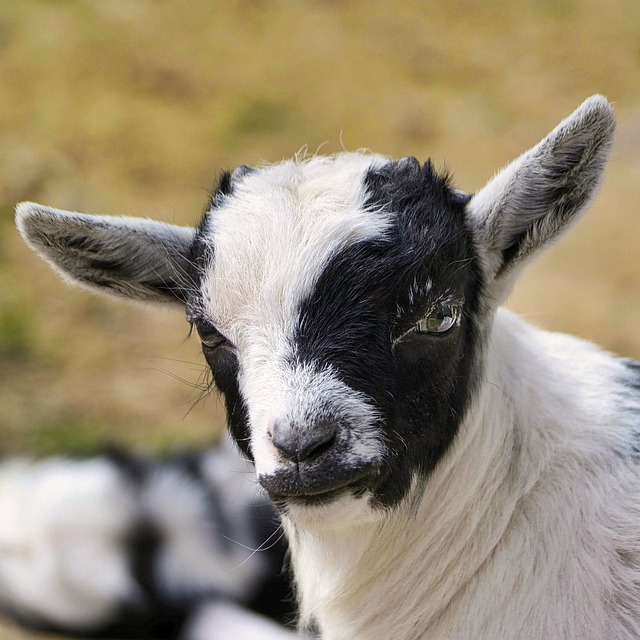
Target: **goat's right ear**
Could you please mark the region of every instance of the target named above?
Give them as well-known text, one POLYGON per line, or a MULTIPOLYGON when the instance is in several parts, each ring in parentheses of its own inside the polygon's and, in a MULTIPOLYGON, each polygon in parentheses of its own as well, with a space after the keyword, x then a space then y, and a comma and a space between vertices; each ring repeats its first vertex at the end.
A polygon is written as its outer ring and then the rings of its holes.
POLYGON ((68 281, 97 292, 103 292, 135 300, 185 303, 188 290, 193 286, 191 253, 196 231, 192 228, 183 227, 137 218, 96 216, 62 211, 32 203, 22 203, 17 206, 16 221, 19 230, 27 244, 48 262, 68 281))
POLYGON ((600 184, 613 138, 615 123, 612 107, 604 97, 595 95, 588 99, 538 144, 503 169, 471 199, 468 205, 468 219, 473 229, 479 249, 484 255, 485 268, 491 297, 499 304, 505 299, 521 266, 562 233, 586 207, 600 184))

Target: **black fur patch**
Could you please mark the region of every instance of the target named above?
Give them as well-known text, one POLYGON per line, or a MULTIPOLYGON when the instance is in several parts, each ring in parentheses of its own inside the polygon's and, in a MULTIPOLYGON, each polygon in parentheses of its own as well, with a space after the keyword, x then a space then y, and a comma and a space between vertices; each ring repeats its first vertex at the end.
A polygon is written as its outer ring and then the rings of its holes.
POLYGON ((220 494, 217 487, 210 483, 203 472, 202 465, 203 458, 208 454, 200 450, 183 452, 172 458, 172 464, 193 478, 194 482, 203 490, 207 498, 207 508, 211 515, 211 519, 217 524, 216 529, 219 533, 217 541, 222 550, 229 551, 234 544, 229 537, 231 533, 231 526, 226 513, 222 506, 225 496, 220 494))
POLYGON ((297 360, 331 365, 347 385, 371 398, 383 417, 383 433, 390 453, 382 475, 369 478, 369 486, 381 506, 392 506, 405 495, 414 474, 428 475, 453 440, 473 386, 472 369, 477 338, 476 317, 479 311, 479 293, 482 289, 481 272, 464 218, 465 198, 450 188, 447 178, 438 176, 429 162, 422 166, 413 157, 370 171, 365 180, 371 210, 395 213, 395 223, 389 237, 361 242, 344 249, 327 265, 314 290, 301 307, 294 354, 297 360), (460 327, 444 336, 409 334, 394 346, 394 340, 403 335, 443 296, 465 305, 460 327), (432 281, 431 290, 423 295, 415 294, 432 281))
POLYGON ((220 206, 225 198, 233 194, 232 174, 228 171, 224 171, 220 175, 217 185, 211 192, 203 211, 201 218, 196 230, 196 235, 190 251, 190 261, 188 273, 191 289, 187 297, 187 314, 189 318, 189 306, 198 302, 194 300, 195 293, 199 288, 203 274, 213 259, 210 246, 206 240, 208 225, 211 211, 220 206))
POLYGON ((640 362, 630 359, 625 359, 624 362, 627 368, 629 375, 624 381, 625 386, 629 387, 636 391, 640 394, 640 362))
POLYGON ((630 412, 637 417, 637 426, 634 432, 634 438, 627 449, 619 452, 623 459, 631 458, 636 464, 640 459, 640 362, 630 359, 623 359, 626 369, 626 374, 621 381, 624 389, 631 391, 631 398, 626 398, 627 405, 626 410, 630 412))
POLYGON ((203 210, 201 222, 199 226, 200 230, 202 230, 203 224, 209 212, 217 206, 219 206, 220 202, 224 196, 228 196, 232 194, 233 190, 231 176, 231 172, 227 171, 222 171, 215 186, 209 193, 209 198, 203 210))
POLYGON ((136 490, 139 489, 146 479, 148 475, 152 463, 150 459, 144 456, 132 453, 123 449, 118 446, 109 446, 100 452, 100 456, 106 459, 116 467, 121 474, 125 476, 126 480, 131 483, 136 490))
POLYGON ((248 422, 248 413, 246 405, 239 388, 238 377, 238 358, 232 349, 227 346, 223 346, 211 352, 204 347, 203 352, 211 369, 216 386, 223 395, 227 414, 227 424, 229 431, 243 453, 249 460, 253 461, 250 442, 250 430, 248 422))

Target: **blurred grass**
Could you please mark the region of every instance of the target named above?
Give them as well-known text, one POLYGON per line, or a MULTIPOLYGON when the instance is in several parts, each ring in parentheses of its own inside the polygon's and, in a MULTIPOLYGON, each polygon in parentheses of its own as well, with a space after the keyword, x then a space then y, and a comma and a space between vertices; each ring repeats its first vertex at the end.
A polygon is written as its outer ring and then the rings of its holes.
MULTIPOLYGON (((364 147, 393 156, 412 155, 454 168, 456 184, 469 192, 481 186, 497 168, 533 144, 587 96, 600 91, 615 102, 620 125, 607 179, 591 213, 568 238, 525 274, 510 305, 546 327, 577 333, 620 353, 640 358, 640 214, 640 4, 635 0, 454 1, 310 0, 192 0, 188 4, 170 0, 26 0, 0 3, 0 452, 90 451, 107 441, 156 450, 209 442, 222 428, 223 414, 215 397, 188 411, 199 393, 175 378, 195 383, 202 374, 201 359, 180 312, 124 305, 70 289, 23 245, 13 227, 14 203, 27 199, 73 210, 147 216, 185 224, 196 220, 219 169, 289 157, 304 145, 327 152, 364 147)), ((29 637, 19 631, 0 630, 0 639, 29 637)))
MULTIPOLYGON (((393 156, 431 157, 455 170, 456 184, 469 191, 479 188, 497 168, 534 143, 587 96, 600 91, 615 102, 619 121, 617 141, 606 181, 592 212, 567 239, 524 276, 510 304, 542 325, 588 337, 617 352, 640 358, 640 214, 640 4, 635 0, 549 0, 538 2, 384 1, 276 0, 229 0, 225 2, 160 0, 24 0, 0 5, 0 450, 10 452, 90 451, 106 441, 159 450, 211 441, 223 426, 222 410, 214 397, 188 412, 199 393, 174 378, 195 382, 202 373, 197 345, 184 339, 188 331, 180 312, 122 305, 68 288, 21 243, 13 226, 13 205, 25 198, 72 210, 148 216, 185 224, 196 220, 219 169, 289 157, 304 145, 327 152, 364 147, 393 156)), ((23 634, 0 629, 0 638, 22 638, 23 634)))

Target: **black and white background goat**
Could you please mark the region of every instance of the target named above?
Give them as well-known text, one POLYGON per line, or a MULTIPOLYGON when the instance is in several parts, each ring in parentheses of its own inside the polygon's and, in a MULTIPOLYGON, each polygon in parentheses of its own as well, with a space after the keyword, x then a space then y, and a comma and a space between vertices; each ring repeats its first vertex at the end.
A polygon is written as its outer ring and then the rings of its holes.
POLYGON ((640 479, 638 469, 640 417, 640 368, 575 338, 540 331, 500 308, 522 267, 566 229, 591 200, 601 180, 615 127, 612 109, 604 97, 592 97, 537 145, 510 164, 473 197, 458 191, 428 163, 356 153, 289 161, 258 168, 241 167, 223 177, 198 228, 184 228, 140 219, 87 216, 27 203, 18 207, 17 224, 26 241, 70 281, 125 298, 181 304, 202 341, 203 352, 226 402, 230 434, 255 468, 258 481, 278 510, 288 539, 302 627, 328 640, 565 638, 569 639, 640 638, 640 479))
POLYGON ((162 461, 114 450, 86 460, 61 457, 42 460, 8 459, 0 467, 0 610, 25 625, 80 636, 198 640, 234 637, 239 640, 284 640, 294 635, 265 619, 266 615, 280 622, 290 622, 294 619, 290 582, 283 566, 286 547, 274 508, 256 490, 249 465, 228 444, 199 452, 180 453, 162 461))

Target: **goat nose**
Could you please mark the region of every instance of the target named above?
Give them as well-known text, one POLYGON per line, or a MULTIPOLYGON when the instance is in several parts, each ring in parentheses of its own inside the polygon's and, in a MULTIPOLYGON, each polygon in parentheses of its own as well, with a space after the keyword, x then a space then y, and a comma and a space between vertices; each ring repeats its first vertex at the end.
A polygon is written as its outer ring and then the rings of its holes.
POLYGON ((288 422, 276 422, 271 433, 272 443, 285 458, 294 462, 300 462, 318 457, 331 448, 336 438, 337 432, 337 426, 330 422, 322 422, 302 431, 294 425, 288 422))

